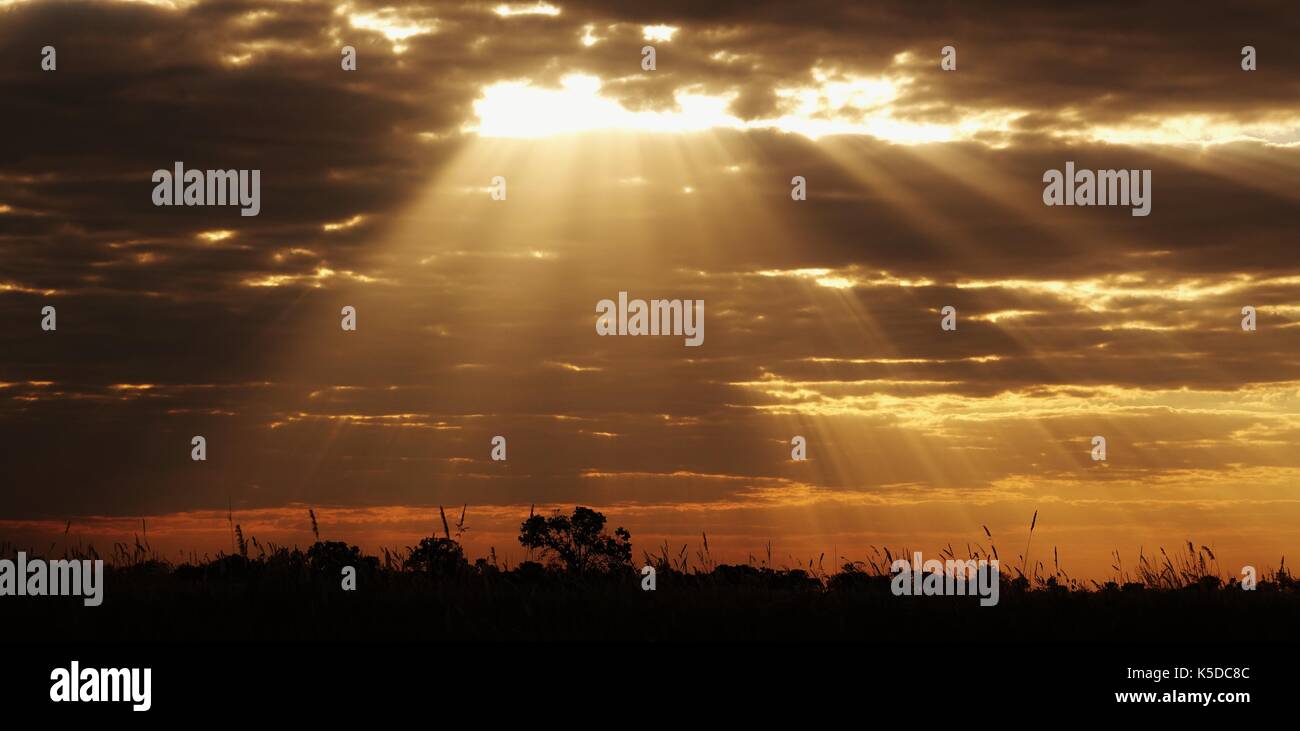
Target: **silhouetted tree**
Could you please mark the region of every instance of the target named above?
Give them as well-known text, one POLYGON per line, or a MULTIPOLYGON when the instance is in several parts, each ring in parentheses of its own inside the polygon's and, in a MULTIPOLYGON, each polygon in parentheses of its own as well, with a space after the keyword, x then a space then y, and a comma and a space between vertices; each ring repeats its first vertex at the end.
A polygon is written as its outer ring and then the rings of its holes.
POLYGON ((602 533, 606 520, 604 514, 578 505, 571 517, 560 514, 548 517, 533 514, 521 524, 520 543, 526 547, 536 549, 562 562, 569 571, 577 573, 592 571, 608 571, 630 565, 631 559, 630 533, 622 527, 616 528, 613 537, 602 533))
POLYGON ((377 558, 363 555, 359 547, 340 541, 318 541, 309 548, 306 554, 307 565, 315 572, 333 577, 339 575, 343 566, 352 566, 359 571, 373 571, 377 566, 377 558))
POLYGON ((420 544, 411 550, 411 554, 404 562, 404 568, 439 575, 450 575, 468 566, 462 547, 458 542, 449 538, 428 537, 421 540, 420 544))

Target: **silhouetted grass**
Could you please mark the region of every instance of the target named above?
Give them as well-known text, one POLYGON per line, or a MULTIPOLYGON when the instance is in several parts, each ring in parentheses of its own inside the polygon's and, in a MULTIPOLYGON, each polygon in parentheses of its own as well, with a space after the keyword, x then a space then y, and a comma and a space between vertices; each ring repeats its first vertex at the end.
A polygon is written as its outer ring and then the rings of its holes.
MULTIPOLYGON (((1188 543, 1181 552, 1140 555, 1131 569, 1115 553, 1111 580, 1080 582, 1062 570, 1054 547, 1050 570, 1040 562, 1002 573, 999 605, 981 608, 976 597, 898 597, 890 592, 890 564, 911 552, 872 547, 862 558, 835 557, 839 570, 825 571, 825 556, 776 568, 770 556, 738 565, 720 564, 711 557, 706 533, 696 551, 664 544, 637 566, 627 559, 582 564, 600 568, 579 570, 544 551, 513 567, 499 563, 494 548, 486 558, 466 559, 459 540, 465 529, 463 511, 454 537, 442 510, 443 535, 422 539, 418 545, 370 556, 342 541, 321 541, 314 511, 310 516, 315 543, 305 549, 261 543, 232 522, 236 552, 170 562, 150 549, 145 525, 133 545, 119 543, 104 557, 93 546, 71 545, 66 529, 61 552, 57 542, 44 551, 24 549, 32 557, 106 560, 105 599, 102 607, 87 608, 76 598, 0 598, 0 619, 7 626, 55 626, 63 639, 126 641, 321 640, 706 640, 1033 641, 1081 640, 1204 641, 1294 640, 1300 637, 1293 619, 1300 607, 1300 589, 1282 562, 1276 570, 1261 572, 1256 590, 1244 591, 1233 576, 1226 580, 1211 549, 1188 543), (641 564, 656 568, 656 591, 642 591, 641 564), (357 591, 341 589, 343 567, 356 569, 357 591)), ((963 557, 948 545, 939 559, 997 559, 992 533, 984 529, 990 547, 968 543, 963 557)), ((0 556, 11 557, 19 548, 3 541, 0 556)), ((524 527, 542 524, 532 515, 524 527)))

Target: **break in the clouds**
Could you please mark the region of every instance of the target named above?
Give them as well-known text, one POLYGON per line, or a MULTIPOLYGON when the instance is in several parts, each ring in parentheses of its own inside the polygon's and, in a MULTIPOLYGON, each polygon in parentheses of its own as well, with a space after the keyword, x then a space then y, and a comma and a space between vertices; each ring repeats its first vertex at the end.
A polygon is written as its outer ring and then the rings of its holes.
POLYGON ((1300 68, 1296 16, 1279 3, 1238 3, 1207 18, 1181 4, 978 8, 830 3, 445 3, 177 2, 0 2, 0 350, 0 425, 6 477, 0 516, 21 536, 66 518, 106 535, 144 514, 181 544, 219 536, 228 505, 267 533, 305 540, 291 518, 302 505, 324 506, 352 540, 413 541, 430 505, 467 503, 483 517, 474 540, 504 545, 528 505, 593 504, 618 514, 640 540, 687 539, 706 529, 734 559, 772 539, 794 554, 884 542, 920 546, 1021 529, 1031 512, 1082 568, 1104 569, 1110 549, 1194 539, 1234 558, 1268 561, 1296 541, 1296 440, 1300 433, 1300 258, 1292 236, 1300 205, 1300 68), (620 291, 707 303, 707 343, 685 349, 678 338, 597 338, 592 305, 620 291), (1151 215, 1133 218, 1126 207, 1044 207, 1042 175, 1070 163, 1091 170, 1151 170, 1151 215), (153 206, 151 173, 179 161, 192 170, 261 170, 259 215, 241 218, 237 207, 153 206), (1108 437, 1107 462, 1087 458, 1092 435, 1108 437), (490 438, 508 436, 509 460, 490 460, 490 438), (809 460, 790 461, 791 436, 806 436, 809 460), (208 460, 190 460, 191 436, 207 438, 208 460), (41 71, 41 47, 57 48, 57 71, 41 71), (57 331, 40 329, 42 306, 57 308, 57 331), (1258 330, 1241 329, 1242 307, 1257 308, 1258 330), (957 330, 940 330, 942 307, 956 308, 957 330), (355 307, 357 330, 340 329, 341 308, 355 307), (1241 69, 1244 45, 1257 48, 1257 70, 1241 69), (806 179, 808 200, 791 199, 792 177, 806 179), (940 69, 942 47, 956 48, 956 70, 940 69), (509 182, 505 201, 488 195, 497 175, 509 182), (343 46, 356 49, 356 70, 341 67, 343 46), (642 69, 644 46, 656 48, 656 70, 642 69))

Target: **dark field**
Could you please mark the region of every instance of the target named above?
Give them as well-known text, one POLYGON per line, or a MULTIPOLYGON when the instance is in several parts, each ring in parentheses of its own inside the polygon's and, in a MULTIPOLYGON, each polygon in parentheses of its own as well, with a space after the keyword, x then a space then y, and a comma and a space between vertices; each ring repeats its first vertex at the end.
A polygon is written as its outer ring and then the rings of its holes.
MULTIPOLYGON (((581 508, 572 516, 532 517, 521 526, 521 543, 534 551, 534 559, 512 567, 464 557, 452 527, 405 550, 371 557, 341 541, 318 541, 306 550, 262 545, 236 530, 237 553, 173 565, 151 554, 146 545, 118 546, 106 564, 103 606, 84 608, 80 597, 0 598, 0 621, 7 627, 58 627, 60 639, 73 642, 312 641, 600 641, 1126 642, 1271 642, 1300 640, 1300 587, 1283 567, 1262 575, 1255 591, 1244 591, 1234 579, 1225 583, 1207 550, 1187 545, 1181 555, 1141 558, 1133 570, 1117 570, 1115 581, 1083 583, 1038 563, 1028 575, 1003 563, 998 605, 984 608, 974 596, 910 597, 890 593, 889 552, 827 572, 815 568, 769 568, 763 560, 750 565, 715 565, 704 548, 688 558, 686 548, 633 562, 627 532, 603 533, 604 516, 581 508), (656 590, 643 591, 641 566, 656 567, 656 590), (341 577, 345 565, 356 568, 356 590, 343 591, 341 577)), ((67 558, 96 558, 93 548, 65 550, 67 558)), ((41 641, 40 631, 16 640, 41 641)))

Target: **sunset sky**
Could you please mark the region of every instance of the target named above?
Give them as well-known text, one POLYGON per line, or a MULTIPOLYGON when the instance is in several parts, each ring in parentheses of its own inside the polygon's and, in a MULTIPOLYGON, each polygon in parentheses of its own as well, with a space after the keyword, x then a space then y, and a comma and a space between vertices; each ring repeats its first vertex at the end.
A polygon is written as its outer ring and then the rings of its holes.
POLYGON ((859 560, 871 545, 932 551, 994 540, 1005 561, 1023 552, 1031 515, 1039 513, 1031 560, 1052 556, 1072 575, 1106 578, 1116 549, 1125 561, 1190 542, 1213 548, 1226 575, 1300 552, 1300 13, 1284 2, 1241 2, 1201 12, 1183 2, 1019 3, 687 2, 0 2, 0 537, 42 549, 64 537, 105 546, 141 530, 164 552, 230 550, 227 514, 262 542, 310 544, 309 506, 319 513, 323 538, 399 548, 441 529, 436 506, 468 506, 467 552, 522 559, 517 527, 529 511, 590 505, 631 531, 637 551, 708 541, 720 561, 772 554, 774 563, 859 560), (243 218, 236 207, 154 207, 150 173, 178 161, 192 168, 261 169, 261 215, 243 218), (619 294, 705 301, 705 344, 685 348, 681 337, 597 337, 596 303, 619 294), (1151 215, 1135 218, 1127 207, 1045 207, 1043 172, 1076 167, 1152 170, 1151 215), (489 459, 491 436, 508 438, 508 461, 489 459), (207 462, 190 460, 191 436, 207 437, 207 462), (791 461, 792 436, 808 438, 808 461, 791 461), (940 308, 957 308, 958 330, 940 331, 940 308), (1241 330, 1242 306, 1258 308, 1258 331, 1241 330), (1090 459, 1092 436, 1107 437, 1107 461, 1090 459), (57 307, 57 331, 40 330, 43 306, 57 307), (356 307, 357 331, 341 331, 341 307, 356 307), (940 70, 940 48, 956 47, 957 70, 940 70), (57 48, 57 71, 40 70, 44 45, 57 48), (1242 71, 1242 46, 1257 48, 1258 70, 1242 71), (357 70, 340 69, 340 48, 356 47, 357 70), (807 201, 791 200, 791 177, 807 179, 807 201), (488 195, 493 176, 508 180, 507 201, 488 195), (656 48, 656 70, 641 69, 644 45, 656 48))

